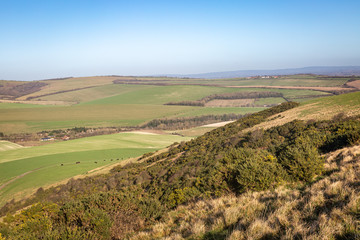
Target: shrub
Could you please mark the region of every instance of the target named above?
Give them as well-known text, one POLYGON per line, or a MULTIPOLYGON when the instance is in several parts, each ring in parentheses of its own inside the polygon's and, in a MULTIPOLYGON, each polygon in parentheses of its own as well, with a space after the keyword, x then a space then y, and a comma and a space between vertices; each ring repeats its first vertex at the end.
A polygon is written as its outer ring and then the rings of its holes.
POLYGON ((287 178, 287 174, 281 166, 277 161, 276 157, 272 155, 268 152, 264 150, 256 150, 248 148, 242 148, 231 151, 225 158, 231 170, 232 168, 232 174, 229 179, 229 183, 233 185, 238 192, 242 192, 248 190, 254 190, 258 191, 262 190, 267 189, 272 186, 280 183, 287 178))
POLYGON ((287 171, 293 180, 299 180, 308 182, 312 180, 315 176, 322 173, 323 169, 324 159, 320 156, 318 151, 316 147, 312 143, 311 139, 308 137, 304 137, 300 136, 294 143, 285 147, 279 154, 280 162, 287 171))

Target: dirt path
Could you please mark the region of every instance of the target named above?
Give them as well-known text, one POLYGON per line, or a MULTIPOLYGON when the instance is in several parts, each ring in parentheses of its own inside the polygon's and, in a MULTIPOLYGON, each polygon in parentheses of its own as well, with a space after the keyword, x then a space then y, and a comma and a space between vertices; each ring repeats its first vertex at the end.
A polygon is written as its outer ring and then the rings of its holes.
POLYGON ((11 183, 31 173, 37 171, 41 169, 42 168, 39 168, 32 170, 24 173, 20 175, 19 175, 12 179, 0 186, 0 190, 2 189, 11 183))
POLYGON ((215 123, 204 125, 200 127, 220 127, 224 126, 229 123, 236 121, 234 120, 232 121, 227 121, 215 123))

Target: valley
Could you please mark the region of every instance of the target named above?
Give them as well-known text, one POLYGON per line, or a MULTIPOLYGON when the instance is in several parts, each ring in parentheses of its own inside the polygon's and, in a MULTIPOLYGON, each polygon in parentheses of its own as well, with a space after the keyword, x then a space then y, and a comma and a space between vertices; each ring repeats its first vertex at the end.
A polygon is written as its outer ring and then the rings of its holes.
MULTIPOLYGON (((261 221, 267 226, 261 236, 284 236, 280 226, 272 227, 275 223, 261 218, 245 219, 240 216, 228 216, 230 209, 238 209, 240 204, 249 207, 245 201, 253 202, 260 209, 254 210, 255 218, 264 208, 258 200, 277 194, 287 205, 285 195, 294 194, 301 196, 322 178, 333 177, 330 171, 340 171, 329 157, 346 147, 355 148, 359 143, 360 96, 356 84, 346 88, 347 82, 356 83, 353 78, 336 78, 308 75, 294 75, 271 79, 256 78, 230 79, 194 79, 131 77, 103 77, 73 78, 39 81, 47 84, 36 84, 34 88, 18 87, 2 96, 3 101, 0 105, 0 129, 2 140, 0 144, 0 213, 3 217, 0 223, 0 233, 10 239, 21 237, 29 238, 38 234, 37 229, 51 238, 64 238, 76 233, 79 238, 112 239, 154 239, 169 236, 181 239, 232 239, 254 233, 249 230, 243 231, 238 227, 241 221, 255 229, 261 221), (218 204, 226 220, 225 224, 210 223, 198 212, 197 206, 218 204), (23 226, 30 224, 29 219, 52 222, 50 229, 40 224, 30 230, 12 227, 22 221, 23 226), (177 216, 183 213, 200 216, 192 220, 177 216), (82 211, 101 222, 93 223, 82 215, 82 211), (21 213, 11 218, 3 216, 16 213, 21 213), (290 158, 298 159, 295 167, 290 158), (68 230, 60 230, 64 225, 68 230), (329 160, 324 163, 325 155, 329 160)), ((344 211, 343 216, 353 220, 345 221, 353 230, 347 233, 339 222, 337 234, 356 234, 356 217, 344 211)), ((353 209, 358 199, 349 193, 345 204, 337 207, 347 206, 353 209)), ((309 211, 309 217, 318 218, 318 212, 309 211)), ((304 230, 301 236, 313 236, 313 232, 304 230)), ((18 83, 6 82, 9 89, 18 83)), ((304 199, 293 199, 300 206, 304 199)), ((356 161, 355 149, 350 157, 356 161)), ((206 210, 209 217, 216 213, 206 210)), ((288 212, 299 211, 296 206, 288 212)), ((355 170, 355 165, 344 165, 355 170)), ((357 187, 348 190, 358 192, 357 187)), ((350 180, 356 184, 357 178, 350 180)))

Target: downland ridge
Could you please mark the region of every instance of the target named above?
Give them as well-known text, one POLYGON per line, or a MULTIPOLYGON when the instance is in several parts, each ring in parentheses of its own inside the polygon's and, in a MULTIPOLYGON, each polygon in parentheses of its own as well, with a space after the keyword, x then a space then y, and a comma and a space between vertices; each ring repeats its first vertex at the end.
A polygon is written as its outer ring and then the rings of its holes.
POLYGON ((338 239, 348 238, 353 239, 359 236, 359 158, 357 157, 360 139, 360 123, 357 114, 359 94, 337 96, 331 101, 325 100, 329 105, 319 104, 317 110, 328 111, 331 104, 337 103, 341 111, 336 111, 324 118, 301 120, 294 119, 312 112, 300 111, 284 122, 278 122, 267 129, 259 129, 260 124, 265 124, 280 119, 289 112, 301 108, 294 103, 286 103, 243 118, 188 142, 174 144, 166 151, 156 155, 146 154, 141 161, 114 168, 109 174, 70 181, 66 184, 45 190, 39 190, 32 198, 18 202, 10 202, 0 210, 1 215, 32 205, 19 215, 5 217, 0 227, 0 231, 8 239, 36 236, 58 239, 73 236, 80 238, 113 239, 233 239, 300 238, 316 239, 323 236, 338 239), (29 228, 30 224, 36 224, 37 228, 29 228), (355 101, 349 103, 347 97, 355 101), (253 127, 253 131, 243 131, 253 127), (43 225, 44 220, 51 225, 43 225))

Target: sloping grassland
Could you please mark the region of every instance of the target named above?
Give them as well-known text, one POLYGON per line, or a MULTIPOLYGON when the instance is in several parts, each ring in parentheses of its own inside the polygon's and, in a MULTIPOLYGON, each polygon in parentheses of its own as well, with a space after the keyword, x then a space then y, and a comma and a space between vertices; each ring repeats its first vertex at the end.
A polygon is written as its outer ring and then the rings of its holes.
POLYGON ((0 231, 7 239, 26 238, 43 238, 62 239, 75 236, 80 239, 159 239, 169 237, 169 239, 267 239, 271 238, 304 239, 318 239, 320 233, 331 239, 355 239, 359 234, 359 190, 357 146, 360 142, 360 124, 358 116, 348 117, 339 114, 330 120, 308 121, 296 120, 264 130, 259 129, 251 132, 243 131, 296 107, 296 103, 286 103, 246 117, 205 134, 191 141, 172 145, 169 150, 155 155, 146 154, 138 161, 115 168, 108 174, 70 181, 66 184, 43 191, 38 191, 33 197, 23 201, 7 203, 0 211, 2 216, 27 206, 33 205, 18 215, 5 217, 0 225, 0 231))

